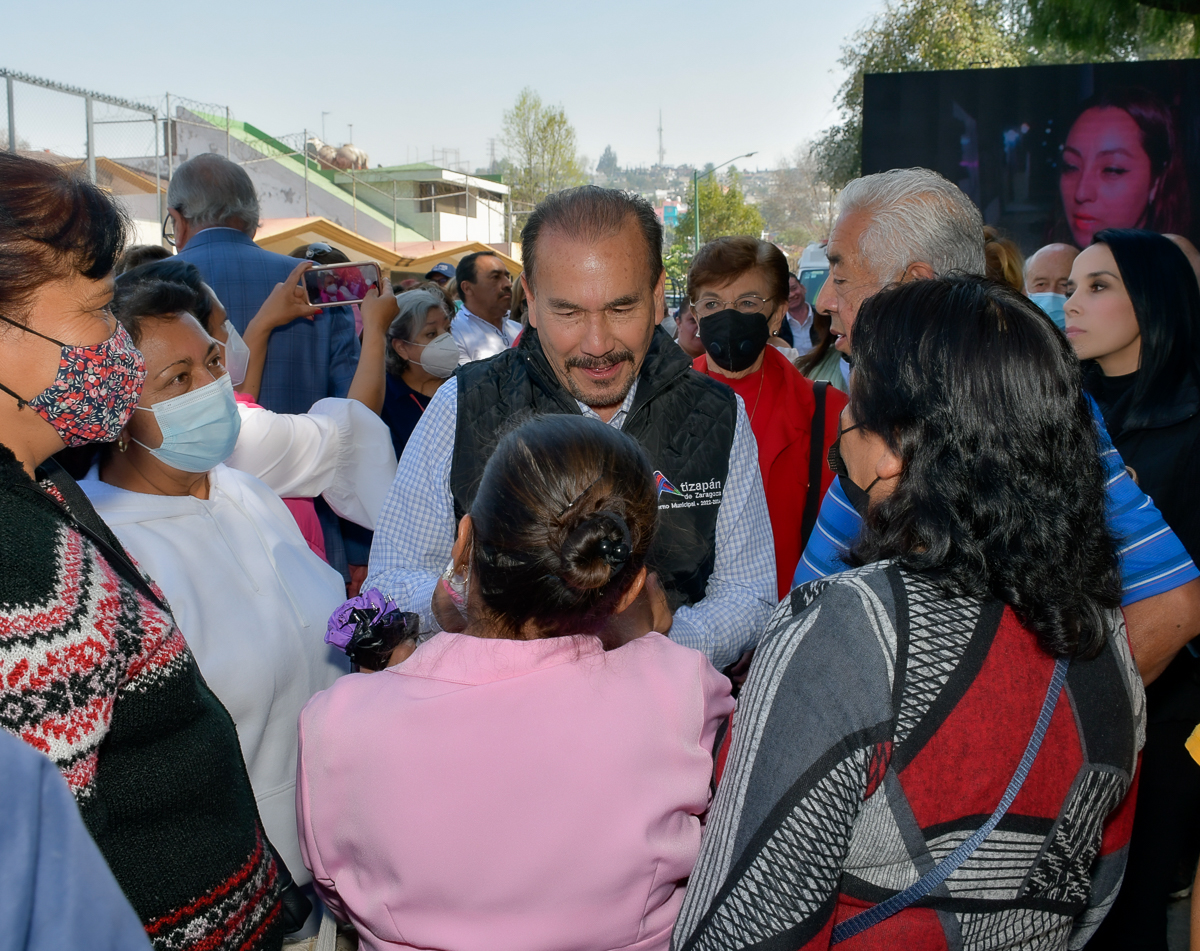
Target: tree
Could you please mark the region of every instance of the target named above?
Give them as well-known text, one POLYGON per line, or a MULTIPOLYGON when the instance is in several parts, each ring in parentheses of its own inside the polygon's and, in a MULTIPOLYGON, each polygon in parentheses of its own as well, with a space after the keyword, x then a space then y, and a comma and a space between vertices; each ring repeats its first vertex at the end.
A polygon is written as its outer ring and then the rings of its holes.
POLYGON ((864 28, 852 35, 842 50, 841 64, 850 72, 836 96, 842 120, 822 134, 813 146, 819 176, 836 190, 861 173, 863 74, 872 73, 1114 60, 1172 58, 1200 54, 1200 0, 1015 0, 889 0, 887 6, 864 28))
POLYGON ((609 144, 605 149, 596 167, 597 172, 606 176, 611 177, 619 171, 619 167, 616 154, 609 144))
POLYGON ((818 175, 817 165, 810 146, 802 145, 795 149, 790 159, 785 159, 773 173, 766 199, 762 202, 762 214, 767 228, 777 243, 793 247, 827 239, 833 223, 835 191, 818 175))
POLYGON ((840 64, 850 71, 836 98, 843 118, 840 124, 826 131, 813 147, 821 178, 837 190, 860 173, 863 84, 864 73, 1008 66, 1021 65, 1025 60, 1023 26, 1002 0, 902 0, 891 2, 865 27, 853 34, 843 48, 840 64))
MULTIPOLYGON (((763 217, 757 208, 746 203, 736 168, 731 166, 724 185, 713 173, 702 173, 699 182, 699 218, 702 244, 717 237, 749 234, 757 237, 764 229, 763 217)), ((679 220, 675 229, 675 245, 685 245, 694 240, 696 207, 692 206, 679 220)))
POLYGON ((577 154, 576 134, 562 106, 545 105, 535 91, 526 86, 518 96, 514 106, 503 114, 501 140, 513 169, 512 194, 514 202, 532 206, 550 194, 585 182, 586 158, 577 154))
POLYGON ((1029 38, 1035 45, 1047 44, 1069 50, 1088 60, 1171 58, 1200 55, 1200 2, 1196 0, 1147 0, 1139 3, 1134 0, 1028 0, 1026 12, 1029 38))

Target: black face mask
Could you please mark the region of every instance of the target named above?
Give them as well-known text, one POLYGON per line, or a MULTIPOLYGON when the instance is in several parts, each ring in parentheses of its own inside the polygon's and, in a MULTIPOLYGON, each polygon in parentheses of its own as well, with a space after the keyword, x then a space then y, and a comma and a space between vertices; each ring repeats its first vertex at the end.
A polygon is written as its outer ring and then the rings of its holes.
POLYGON ((838 478, 840 485, 847 500, 864 520, 867 518, 869 503, 869 492, 880 479, 876 478, 866 490, 860 487, 847 475, 838 474, 838 478))
POLYGON ((734 309, 727 309, 698 320, 699 336, 708 354, 720 368, 733 372, 738 372, 748 369, 763 351, 769 339, 768 321, 766 314, 744 314, 734 309))

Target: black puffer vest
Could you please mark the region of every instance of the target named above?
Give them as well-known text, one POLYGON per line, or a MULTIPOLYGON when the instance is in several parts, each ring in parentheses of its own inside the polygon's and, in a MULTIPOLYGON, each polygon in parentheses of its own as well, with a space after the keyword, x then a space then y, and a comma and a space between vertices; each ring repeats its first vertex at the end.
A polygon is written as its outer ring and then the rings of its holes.
MULTIPOLYGON (((691 361, 660 327, 654 334, 638 378, 636 395, 622 430, 642 444, 655 471, 659 492, 659 526, 647 563, 658 574, 672 608, 701 600, 715 561, 715 531, 737 419, 736 400, 733 390, 691 369, 691 361)), ((536 331, 529 327, 517 347, 489 359, 465 365, 457 371, 458 402, 456 434, 450 481, 457 520, 470 510, 486 464, 501 436, 528 415, 559 413, 582 415, 576 402, 560 384, 542 350, 536 331)))

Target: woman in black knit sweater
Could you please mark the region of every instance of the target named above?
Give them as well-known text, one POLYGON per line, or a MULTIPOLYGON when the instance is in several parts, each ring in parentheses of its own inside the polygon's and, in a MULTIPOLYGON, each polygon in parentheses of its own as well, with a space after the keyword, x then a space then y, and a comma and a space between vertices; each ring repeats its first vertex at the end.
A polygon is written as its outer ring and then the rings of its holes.
POLYGON ((160 591, 141 574, 65 472, 49 459, 63 447, 112 440, 134 409, 145 375, 143 358, 106 308, 113 292, 110 273, 127 231, 120 213, 100 190, 47 164, 0 152, 0 724, 56 762, 74 793, 84 821, 157 948, 279 948, 282 940, 279 869, 263 833, 232 720, 205 683, 160 591))

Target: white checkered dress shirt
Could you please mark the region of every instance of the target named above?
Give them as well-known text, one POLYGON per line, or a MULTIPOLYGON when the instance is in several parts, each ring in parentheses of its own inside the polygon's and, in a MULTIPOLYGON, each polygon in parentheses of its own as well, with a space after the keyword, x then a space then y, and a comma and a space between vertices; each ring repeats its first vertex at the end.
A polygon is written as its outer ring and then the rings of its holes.
MULTIPOLYGON (((736 428, 730 455, 729 470, 717 518, 715 563, 702 601, 677 609, 669 636, 677 642, 704 652, 719 670, 733 663, 746 650, 755 646, 776 602, 774 545, 753 433, 739 396, 736 428)), ((375 587, 393 599, 403 610, 419 612, 424 630, 439 630, 430 608, 434 589, 450 558, 456 532, 450 478, 457 414, 457 381, 451 379, 436 392, 406 445, 391 489, 376 526, 365 589, 375 587)), ((637 391, 635 386, 608 425, 622 427, 637 391)), ((583 415, 599 418, 592 408, 580 403, 583 415)))

